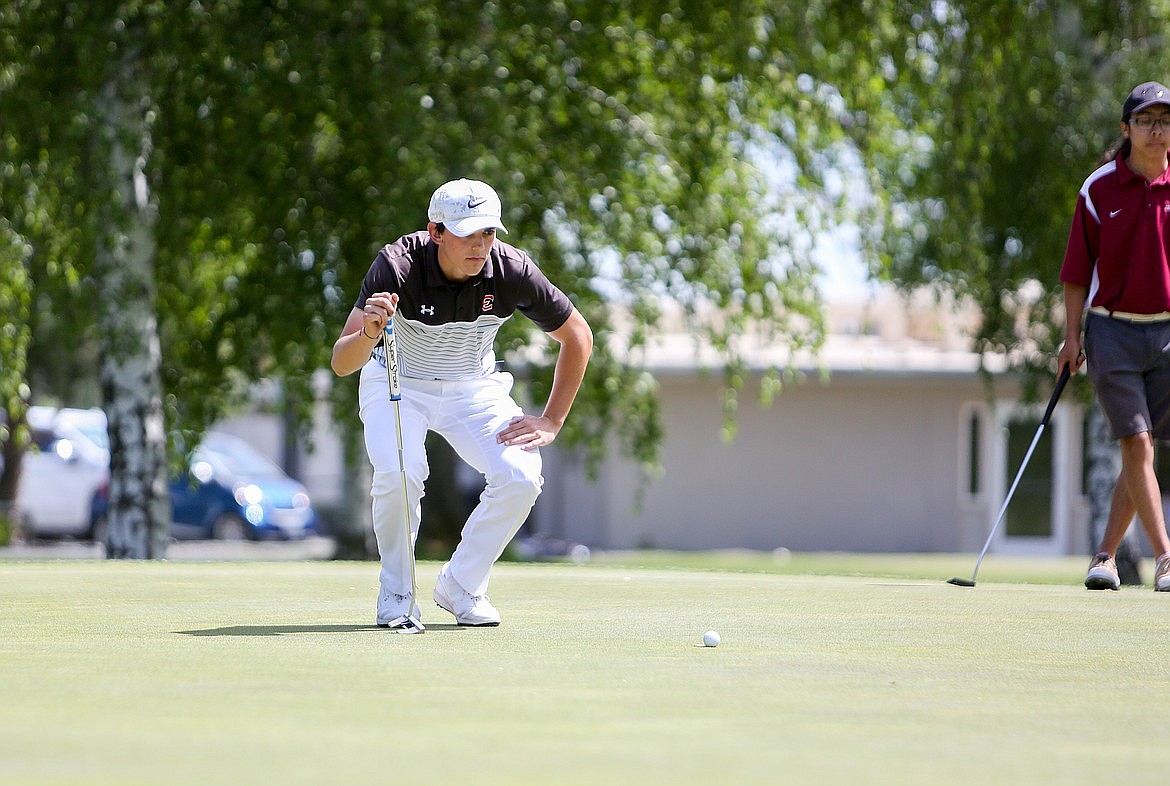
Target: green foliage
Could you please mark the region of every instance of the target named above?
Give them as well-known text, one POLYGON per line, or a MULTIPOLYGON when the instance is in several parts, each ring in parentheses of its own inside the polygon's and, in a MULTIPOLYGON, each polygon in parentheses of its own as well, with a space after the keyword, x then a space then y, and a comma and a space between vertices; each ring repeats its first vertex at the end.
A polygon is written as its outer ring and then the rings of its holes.
MULTIPOLYGON (((93 366, 99 302, 94 260, 110 229, 97 220, 109 196, 91 140, 102 135, 101 88, 120 79, 132 52, 147 88, 140 107, 152 141, 145 169, 157 208, 155 273, 165 406, 173 445, 184 445, 246 395, 250 379, 280 378, 294 416, 305 419, 311 402, 310 373, 322 367, 377 248, 424 225, 426 199, 437 184, 456 175, 483 178, 501 191, 511 235, 573 299, 595 330, 599 348, 562 439, 600 460, 610 434, 652 474, 662 436, 654 381, 643 372, 639 347, 677 323, 712 342, 725 358, 727 438, 732 439, 747 336, 815 350, 825 338, 811 240, 819 230, 847 219, 860 225, 872 271, 902 287, 936 284, 973 299, 983 311, 979 349, 1013 352, 1023 364, 1041 364, 1055 343, 1056 276, 1075 190, 1115 133, 1118 101, 1131 84, 1152 76, 1143 65, 1165 35, 1166 4, 965 2, 654 3, 588 4, 495 0, 478 5, 373 0, 256 4, 235 0, 214 3, 108 2, 43 4, 25 0, 0 8, 0 213, 8 220, 1 297, 28 320, 11 320, 0 387, 10 404, 23 383, 68 397, 93 366)), ((501 348, 536 401, 547 395, 553 364, 533 325, 517 318, 501 333, 501 348)), ((353 410, 354 386, 342 383, 333 391, 341 412, 353 410)), ((763 390, 781 390, 787 370, 773 368, 763 390)))
MULTIPOLYGON (((27 397, 27 385, 25 381, 25 372, 30 336, 30 312, 31 290, 28 274, 28 259, 31 250, 19 235, 13 232, 8 221, 0 219, 0 312, 6 316, 0 327, 0 387, 0 403, 7 412, 21 413, 27 397)), ((6 431, 8 427, 5 422, 0 428, 6 431)))
MULTIPOLYGON (((6 255, 3 296, 29 315, 6 339, 13 342, 0 380, 9 402, 22 381, 68 396, 95 354, 96 300, 92 263, 103 234, 90 140, 102 130, 97 100, 132 48, 144 64, 152 148, 147 174, 158 206, 156 279, 167 413, 175 442, 185 442, 244 396, 249 378, 282 378, 298 414, 307 412, 309 372, 322 366, 376 248, 424 224, 426 198, 437 183, 460 174, 484 178, 501 190, 512 235, 573 298, 596 330, 599 351, 564 437, 599 457, 606 434, 620 433, 637 459, 652 467, 660 434, 653 387, 631 352, 671 322, 673 311, 727 355, 729 424, 735 406, 739 340, 751 329, 796 347, 819 347, 824 333, 808 239, 820 228, 847 218, 862 226, 872 270, 904 287, 936 283, 976 300, 984 311, 980 348, 1016 351, 1030 361, 1057 339, 1048 329, 1059 293, 1053 284, 1075 189, 1113 135, 1117 100, 1130 84, 1150 76, 1142 65, 1164 35, 1166 4, 841 2, 568 4, 563 2, 408 3, 391 0, 297 4, 113 2, 43 4, 26 0, 0 8, 1 203, 8 237, 20 237, 22 265, 6 255), (865 188, 832 185, 852 170, 865 188), (1022 295, 1033 279, 1042 283, 1040 297, 1022 295)), ((530 345, 534 328, 516 319, 501 338, 505 352, 530 345)), ((542 360, 527 372, 535 398, 546 392, 552 365, 542 360)), ((352 386, 340 385, 337 395, 352 407, 352 386)))
POLYGON ((980 350, 1011 353, 1018 364, 1047 369, 1062 336, 1060 268, 1077 191, 1117 133, 1121 101, 1134 83, 1160 77, 1147 55, 1164 38, 1166 18, 1160 4, 1008 3, 986 2, 935 4, 927 14, 896 2, 864 5, 853 23, 873 32, 872 51, 885 53, 873 62, 881 68, 866 83, 854 82, 849 100, 868 114, 900 118, 905 130, 893 135, 875 134, 863 124, 851 134, 876 180, 871 181, 884 209, 869 238, 877 272, 905 289, 925 284, 939 285, 976 302, 983 316, 977 345, 980 350), (876 22, 902 10, 909 25, 893 27, 876 22))
MULTIPOLYGON (((48 7, 29 0, 0 11, 0 113, 20 120, 6 130, 4 205, 29 193, 28 208, 13 219, 35 248, 32 278, 55 306, 44 313, 74 313, 78 324, 93 324, 93 257, 107 227, 96 225, 102 194, 87 140, 101 132, 100 89, 118 79, 132 51, 148 88, 140 106, 152 140, 146 171, 158 209, 156 278, 166 411, 174 445, 186 443, 242 396, 245 379, 280 377, 299 415, 308 413, 310 372, 323 366, 376 248, 423 225, 429 192, 451 176, 473 176, 492 182, 503 196, 511 239, 528 249, 585 314, 600 341, 580 401, 561 438, 600 458, 607 435, 621 433, 625 448, 652 469, 661 437, 654 386, 627 351, 669 325, 669 302, 681 305, 686 327, 709 337, 737 365, 739 337, 751 326, 779 342, 816 347, 822 339, 821 312, 806 236, 835 206, 809 197, 844 137, 829 122, 831 103, 799 81, 796 69, 820 56, 813 10, 798 25, 771 3, 572 5, 563 2, 409 3, 392 0, 287 3, 66 3, 48 7), (797 190, 762 211, 767 183, 755 160, 762 148, 789 147, 797 190), (764 219, 770 210, 786 215, 783 233, 764 219)), ((502 338, 506 350, 532 342, 534 326, 517 319, 502 338)), ((527 373, 536 397, 547 391, 552 364, 538 361, 527 373)), ((353 386, 338 385, 338 402, 353 409, 353 386)), ((56 325, 34 320, 34 340, 56 325)), ((67 366, 69 357, 51 357, 45 368, 67 366)))

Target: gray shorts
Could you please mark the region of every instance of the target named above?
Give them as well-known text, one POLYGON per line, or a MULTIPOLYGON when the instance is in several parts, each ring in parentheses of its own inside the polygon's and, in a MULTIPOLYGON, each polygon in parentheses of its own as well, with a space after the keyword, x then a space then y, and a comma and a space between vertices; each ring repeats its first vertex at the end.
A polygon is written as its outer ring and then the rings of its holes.
POLYGON ((1151 432, 1155 439, 1170 440, 1170 322, 1134 323, 1089 312, 1086 318, 1084 345, 1087 362, 1087 373, 1095 391, 1098 402, 1110 425, 1112 436, 1116 439, 1144 432, 1151 432))

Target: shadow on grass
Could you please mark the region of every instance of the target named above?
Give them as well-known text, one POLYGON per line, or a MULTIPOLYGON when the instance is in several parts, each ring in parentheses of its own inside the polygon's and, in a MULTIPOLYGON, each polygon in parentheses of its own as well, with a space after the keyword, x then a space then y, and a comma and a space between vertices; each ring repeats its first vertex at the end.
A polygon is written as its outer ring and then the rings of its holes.
MULTIPOLYGON (((176 634, 195 636, 275 636, 295 634, 318 634, 371 632, 386 635, 399 635, 372 624, 362 625, 330 624, 320 625, 242 625, 193 630, 175 631, 176 634)), ((426 624, 427 631, 463 631, 464 627, 451 623, 445 624, 426 624)))

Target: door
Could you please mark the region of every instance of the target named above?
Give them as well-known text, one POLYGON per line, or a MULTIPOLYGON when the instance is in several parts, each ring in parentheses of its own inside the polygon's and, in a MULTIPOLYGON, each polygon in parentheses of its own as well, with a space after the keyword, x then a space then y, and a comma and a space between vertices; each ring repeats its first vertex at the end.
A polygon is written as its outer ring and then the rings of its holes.
POLYGON ((996 535, 997 550, 1006 553, 1045 555, 1063 554, 1067 545, 1068 506, 1061 503, 1068 493, 1069 467, 1073 411, 1058 407, 1047 425, 1040 431, 1041 408, 1021 407, 1006 403, 998 407, 998 437, 995 441, 996 455, 992 477, 993 489, 989 528, 1003 509, 1003 517, 996 535), (1003 508, 1009 492, 1012 497, 1003 508))

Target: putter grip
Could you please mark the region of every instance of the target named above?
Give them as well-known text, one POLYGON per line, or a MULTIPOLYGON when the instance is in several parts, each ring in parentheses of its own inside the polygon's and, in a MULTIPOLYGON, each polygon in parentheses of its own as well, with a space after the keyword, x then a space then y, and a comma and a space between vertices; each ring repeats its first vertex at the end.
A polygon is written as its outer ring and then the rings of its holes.
POLYGON ((1047 425, 1052 414, 1070 377, 1070 368, 1067 364, 1063 366, 1041 422, 1042 425, 1047 425))
POLYGON ((393 327, 393 319, 391 318, 384 329, 386 363, 390 395, 391 400, 397 400, 401 398, 397 347, 396 338, 393 327))

